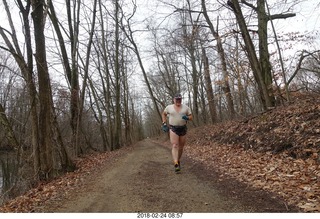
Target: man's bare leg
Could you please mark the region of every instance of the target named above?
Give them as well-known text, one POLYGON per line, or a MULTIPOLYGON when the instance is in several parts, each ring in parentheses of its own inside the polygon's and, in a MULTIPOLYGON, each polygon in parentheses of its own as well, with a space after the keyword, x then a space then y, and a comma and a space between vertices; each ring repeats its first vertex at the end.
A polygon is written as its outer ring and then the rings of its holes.
POLYGON ((172 157, 175 164, 178 163, 179 159, 179 136, 175 134, 171 129, 170 131, 170 139, 172 146, 172 157))
POLYGON ((182 136, 180 136, 179 139, 179 146, 178 157, 178 161, 180 161, 182 155, 186 140, 186 135, 182 136))

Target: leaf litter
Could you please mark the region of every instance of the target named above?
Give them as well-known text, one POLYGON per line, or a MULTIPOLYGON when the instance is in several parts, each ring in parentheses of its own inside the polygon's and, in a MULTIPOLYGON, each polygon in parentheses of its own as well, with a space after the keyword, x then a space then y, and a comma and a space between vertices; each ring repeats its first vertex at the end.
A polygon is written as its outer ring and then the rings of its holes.
POLYGON ((264 189, 279 195, 290 204, 297 206, 304 212, 320 212, 320 95, 310 95, 308 96, 299 96, 289 105, 276 108, 251 118, 238 121, 233 121, 216 125, 209 125, 205 127, 200 127, 189 132, 188 141, 185 152, 196 161, 201 162, 209 169, 213 168, 221 173, 221 175, 227 175, 256 188, 264 189))
MULTIPOLYGON (((320 95, 309 95, 296 97, 289 105, 276 108, 250 118, 194 128, 189 130, 185 154, 196 162, 200 162, 205 167, 219 172, 221 177, 227 176, 232 177, 253 187, 272 192, 282 197, 289 204, 297 206, 304 212, 320 212, 320 95)), ((66 197, 71 193, 80 189, 87 177, 102 167, 105 162, 111 162, 133 148, 127 147, 116 151, 91 154, 78 158, 76 162, 77 170, 63 175, 48 182, 40 182, 37 186, 26 193, 6 203, 0 207, 0 212, 41 212, 41 207, 51 202, 58 202, 66 197)))

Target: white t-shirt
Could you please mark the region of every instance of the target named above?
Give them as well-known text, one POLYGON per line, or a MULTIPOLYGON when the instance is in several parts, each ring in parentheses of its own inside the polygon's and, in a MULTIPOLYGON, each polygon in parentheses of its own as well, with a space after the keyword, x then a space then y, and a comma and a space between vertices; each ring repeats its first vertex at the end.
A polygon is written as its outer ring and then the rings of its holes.
POLYGON ((170 104, 172 105, 168 105, 164 110, 164 111, 169 117, 169 124, 175 126, 181 126, 186 125, 186 121, 183 119, 181 118, 185 115, 191 115, 191 111, 189 107, 185 105, 181 104, 181 107, 180 112, 177 112, 174 107, 174 104, 170 104))

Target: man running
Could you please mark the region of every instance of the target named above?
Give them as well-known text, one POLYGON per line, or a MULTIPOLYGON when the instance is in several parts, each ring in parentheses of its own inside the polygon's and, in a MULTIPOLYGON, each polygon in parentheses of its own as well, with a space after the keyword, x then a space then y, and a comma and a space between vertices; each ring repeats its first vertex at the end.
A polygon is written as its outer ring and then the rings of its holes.
POLYGON ((182 155, 184 146, 186 141, 187 126, 186 125, 188 120, 192 120, 192 116, 190 108, 182 103, 182 97, 180 92, 173 97, 174 104, 168 105, 164 110, 162 114, 162 130, 166 132, 170 130, 170 139, 172 146, 172 155, 174 163, 175 172, 178 173, 180 172, 180 159, 182 155), (169 116, 169 127, 166 122, 167 116, 169 116))

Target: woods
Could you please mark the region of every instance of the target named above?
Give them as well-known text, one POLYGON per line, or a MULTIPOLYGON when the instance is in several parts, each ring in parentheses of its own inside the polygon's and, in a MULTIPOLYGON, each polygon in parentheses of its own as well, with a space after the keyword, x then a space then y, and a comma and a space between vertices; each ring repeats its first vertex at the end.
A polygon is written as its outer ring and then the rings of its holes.
POLYGON ((179 91, 184 95, 184 102, 190 106, 194 116, 193 127, 246 117, 288 103, 292 92, 319 92, 319 49, 316 29, 308 33, 292 32, 281 32, 272 22, 296 17, 296 7, 306 2, 302 0, 280 2, 268 0, 246 1, 231 0, 214 2, 186 0, 182 1, 167 0, 163 1, 151 1, 147 8, 138 1, 114 0, 110 1, 92 0, 42 0, 12 1, 2 0, 0 5, 3 16, 0 28, 0 148, 17 152, 19 166, 33 169, 28 177, 33 181, 51 179, 64 172, 74 170, 74 160, 81 155, 95 151, 112 151, 143 139, 161 134, 160 126, 161 122, 160 114, 164 106, 171 102, 174 94, 179 91), (296 44, 302 44, 301 49, 296 44))

